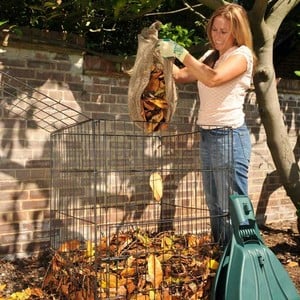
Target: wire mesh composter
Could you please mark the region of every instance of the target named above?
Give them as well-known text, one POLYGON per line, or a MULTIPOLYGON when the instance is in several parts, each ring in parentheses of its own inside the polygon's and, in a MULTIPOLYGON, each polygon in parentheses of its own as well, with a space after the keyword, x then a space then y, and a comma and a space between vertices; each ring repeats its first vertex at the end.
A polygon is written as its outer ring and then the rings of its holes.
MULTIPOLYGON (((134 122, 95 120, 89 120, 51 133, 52 153, 52 188, 53 192, 51 202, 51 247, 56 250, 51 268, 45 281, 60 291, 65 299, 120 299, 205 299, 210 288, 212 268, 219 252, 215 243, 211 243, 210 218, 206 204, 202 183, 202 176, 211 176, 211 170, 202 170, 199 158, 199 131, 190 131, 188 125, 169 124, 168 129, 154 134, 143 132, 134 122)), ((226 179, 229 175, 230 168, 219 170, 226 179)), ((224 201, 228 201, 229 191, 224 190, 224 201)), ((221 215, 214 218, 226 218, 226 215, 221 215)))

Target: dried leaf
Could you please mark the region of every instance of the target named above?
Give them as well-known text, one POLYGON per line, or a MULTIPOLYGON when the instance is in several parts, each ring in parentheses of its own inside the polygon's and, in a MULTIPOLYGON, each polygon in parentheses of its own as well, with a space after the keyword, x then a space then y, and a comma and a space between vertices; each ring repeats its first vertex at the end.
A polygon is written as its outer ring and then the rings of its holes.
POLYGON ((106 251, 108 247, 107 239, 106 237, 102 237, 100 240, 100 241, 97 246, 98 251, 106 251))
POLYGON ((1 284, 0 287, 0 291, 2 291, 6 288, 6 284, 1 284))
POLYGON ((152 111, 155 109, 155 105, 154 103, 149 100, 151 99, 146 99, 148 100, 144 100, 143 103, 144 109, 152 111))
POLYGON ((63 284, 63 286, 62 284, 60 288, 62 292, 65 296, 67 296, 69 295, 69 284, 63 284))
POLYGON ((173 245, 173 241, 172 238, 165 236, 164 236, 161 241, 161 247, 164 251, 168 251, 168 250, 172 249, 173 245))
POLYGON ((299 266, 299 263, 295 261, 291 261, 286 265, 290 267, 295 267, 299 266))
POLYGON ((10 295, 9 299, 12 300, 25 300, 30 299, 31 294, 31 290, 30 289, 26 289, 20 292, 16 292, 10 295))
POLYGON ((111 273, 104 273, 106 274, 102 274, 101 279, 101 287, 104 288, 116 288, 118 284, 118 279, 116 275, 111 273))
POLYGON ((190 299, 191 300, 195 300, 202 299, 203 297, 204 292, 202 288, 196 292, 190 299))
POLYGON ((163 277, 163 272, 161 264, 157 257, 153 254, 150 254, 148 258, 148 271, 149 279, 155 289, 157 289, 160 285, 162 281, 163 277))
POLYGON ((80 246, 80 242, 77 240, 71 240, 66 242, 62 244, 61 244, 58 250, 58 251, 63 252, 67 252, 77 250, 79 250, 80 246))
MULTIPOLYGON (((146 130, 149 134, 150 133, 158 129, 159 125, 160 124, 156 122, 152 123, 154 122, 149 122, 146 124, 146 130)), ((146 120, 148 121, 148 119, 146 120)))
POLYGON ((87 257, 91 257, 95 255, 94 243, 89 240, 87 241, 86 242, 86 255, 87 257))
POLYGON ((127 295, 127 290, 125 286, 123 285, 122 285, 118 287, 117 291, 117 295, 119 296, 126 297, 127 295))
POLYGON ((171 253, 165 253, 161 254, 159 257, 158 255, 158 260, 161 262, 166 262, 172 258, 173 256, 173 254, 171 253))
POLYGON ((126 266, 131 267, 133 263, 136 259, 136 258, 131 255, 131 256, 128 257, 126 261, 126 266))
POLYGON ((219 264, 216 260, 212 259, 211 258, 208 262, 208 268, 212 270, 217 270, 219 266, 219 264))
POLYGON ((43 294, 43 293, 42 289, 38 288, 31 288, 31 295, 41 298, 42 298, 43 294))
POLYGON ((149 292, 149 296, 150 300, 162 300, 162 297, 160 292, 159 291, 151 290, 149 292))
POLYGON ((132 300, 150 300, 150 299, 148 295, 145 295, 141 293, 134 295, 129 299, 132 300))
POLYGON ((137 291, 137 287, 133 281, 134 280, 128 279, 127 278, 125 285, 126 283, 126 289, 127 287, 128 294, 132 294, 136 289, 137 291))
POLYGON ((121 276, 126 278, 127 277, 132 277, 134 276, 136 272, 136 268, 128 267, 129 268, 125 268, 121 273, 121 276))
POLYGON ((164 116, 162 110, 159 111, 159 112, 154 115, 153 116, 151 121, 155 123, 158 123, 162 121, 164 116))
POLYGON ((149 81, 147 87, 146 85, 145 91, 151 91, 153 92, 158 90, 160 86, 160 81, 159 79, 152 76, 152 77, 149 81))
POLYGON ((152 244, 151 239, 145 234, 142 235, 141 233, 137 233, 136 236, 139 241, 140 241, 143 246, 148 247, 152 244))
POLYGON ((133 242, 133 239, 129 237, 126 237, 122 243, 118 248, 118 254, 122 254, 120 253, 133 242))
POLYGON ((83 296, 83 292, 82 291, 78 291, 76 292, 75 292, 74 296, 75 300, 84 300, 85 298, 83 296))
POLYGON ((161 175, 157 172, 155 172, 150 175, 149 183, 151 188, 152 188, 153 196, 156 201, 160 201, 163 195, 163 184, 161 175))
POLYGON ((137 290, 140 291, 144 289, 146 285, 146 280, 144 276, 143 276, 139 277, 139 278, 137 286, 137 290))
POLYGON ((150 99, 148 100, 149 102, 154 104, 156 106, 160 108, 168 108, 168 104, 166 100, 158 98, 153 98, 155 99, 150 99))
POLYGON ((162 292, 162 299, 165 300, 172 300, 172 296, 170 295, 169 288, 164 288, 162 292))
POLYGON ((198 239, 196 235, 190 235, 187 237, 188 245, 189 248, 193 248, 197 247, 198 243, 198 239))

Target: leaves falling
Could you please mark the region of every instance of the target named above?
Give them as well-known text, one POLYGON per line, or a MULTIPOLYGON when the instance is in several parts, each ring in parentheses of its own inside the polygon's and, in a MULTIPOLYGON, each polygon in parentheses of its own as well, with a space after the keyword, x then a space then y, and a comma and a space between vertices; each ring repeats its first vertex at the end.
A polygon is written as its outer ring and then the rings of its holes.
POLYGON ((160 201, 163 195, 163 184, 161 175, 157 172, 155 172, 150 175, 149 184, 152 190, 154 199, 157 201, 160 201))

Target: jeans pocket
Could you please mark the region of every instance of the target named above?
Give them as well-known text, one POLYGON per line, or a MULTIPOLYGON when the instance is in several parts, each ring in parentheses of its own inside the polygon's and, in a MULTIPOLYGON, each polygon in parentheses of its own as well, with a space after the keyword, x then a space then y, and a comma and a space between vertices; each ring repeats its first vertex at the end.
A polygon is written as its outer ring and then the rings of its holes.
POLYGON ((242 129, 244 130, 237 130, 237 139, 235 139, 235 143, 234 147, 235 151, 241 150, 241 154, 243 154, 244 159, 248 162, 250 161, 251 153, 251 145, 250 136, 247 128, 242 129))

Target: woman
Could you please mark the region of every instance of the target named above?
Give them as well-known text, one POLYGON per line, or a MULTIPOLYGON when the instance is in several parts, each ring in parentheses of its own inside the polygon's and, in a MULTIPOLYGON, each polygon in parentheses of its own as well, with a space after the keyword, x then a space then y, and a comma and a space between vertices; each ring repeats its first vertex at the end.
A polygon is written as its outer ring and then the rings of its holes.
POLYGON ((240 6, 236 4, 229 4, 216 9, 208 23, 207 33, 212 49, 206 52, 200 60, 196 59, 185 49, 171 40, 159 40, 159 47, 160 53, 164 58, 175 57, 181 61, 185 67, 180 69, 174 65, 174 78, 177 83, 184 83, 197 81, 200 100, 200 105, 197 123, 200 127, 201 134, 200 151, 202 166, 202 170, 211 170, 213 171, 203 175, 203 181, 207 204, 211 215, 211 224, 214 241, 227 242, 230 236, 230 229, 229 222, 225 222, 223 216, 228 215, 228 193, 223 193, 228 190, 241 195, 248 195, 248 170, 250 159, 251 145, 249 132, 245 124, 245 119, 243 108, 245 96, 251 84, 255 55, 253 54, 252 37, 246 11, 240 6), (233 176, 223 176, 219 170, 228 168, 230 163, 233 163, 233 176), (231 152, 231 143, 233 147, 231 152), (230 153, 233 155, 232 160, 230 153))

